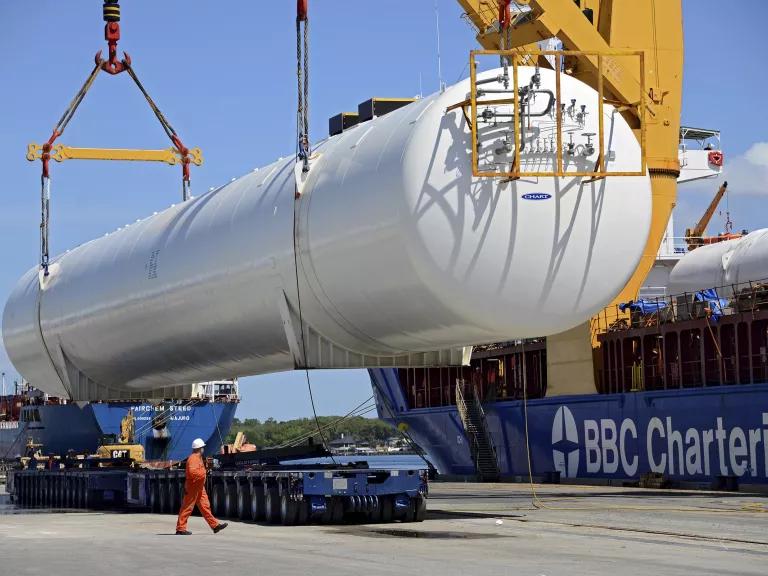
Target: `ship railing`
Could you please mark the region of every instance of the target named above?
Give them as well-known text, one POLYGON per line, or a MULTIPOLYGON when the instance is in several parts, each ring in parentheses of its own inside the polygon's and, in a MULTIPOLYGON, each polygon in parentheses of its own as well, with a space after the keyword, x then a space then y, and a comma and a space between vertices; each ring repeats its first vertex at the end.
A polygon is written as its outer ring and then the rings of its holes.
POLYGON ((724 285, 695 292, 686 292, 665 296, 659 296, 607 307, 590 321, 594 335, 662 325, 705 318, 716 323, 718 318, 748 312, 754 313, 763 310, 768 310, 768 278, 740 283, 724 285))

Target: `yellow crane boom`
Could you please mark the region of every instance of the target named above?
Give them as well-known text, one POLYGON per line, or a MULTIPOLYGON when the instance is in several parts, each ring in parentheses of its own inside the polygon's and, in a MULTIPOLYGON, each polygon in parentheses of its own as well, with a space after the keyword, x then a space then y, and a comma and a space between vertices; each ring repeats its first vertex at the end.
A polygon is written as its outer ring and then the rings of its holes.
POLYGON ((702 244, 701 238, 705 232, 708 225, 717 207, 727 190, 728 182, 724 181, 717 191, 715 195, 704 213, 693 229, 686 229, 685 235, 687 244, 689 249, 693 249, 702 244))
MULTIPOLYGON (((683 40, 681 0, 518 0, 514 2, 516 12, 503 46, 499 22, 500 6, 506 0, 457 0, 478 31, 477 40, 486 50, 515 49, 523 53, 538 42, 555 37, 561 41, 565 50, 607 54, 612 50, 643 51, 645 98, 644 145, 652 190, 652 212, 650 232, 639 264, 625 287, 615 298, 614 303, 634 299, 654 262, 676 200, 676 182, 680 172, 678 149, 682 96, 683 40)), ((548 338, 548 395, 595 392, 595 378, 589 325, 583 325, 561 335, 548 338)), ((616 57, 609 57, 609 65, 605 66, 602 88, 606 97, 629 103, 641 101, 641 84, 636 71, 616 57)), ((565 71, 597 90, 599 81, 597 62, 593 55, 573 55, 565 60, 565 71)), ((640 120, 636 109, 628 108, 622 112, 640 140, 640 120)))

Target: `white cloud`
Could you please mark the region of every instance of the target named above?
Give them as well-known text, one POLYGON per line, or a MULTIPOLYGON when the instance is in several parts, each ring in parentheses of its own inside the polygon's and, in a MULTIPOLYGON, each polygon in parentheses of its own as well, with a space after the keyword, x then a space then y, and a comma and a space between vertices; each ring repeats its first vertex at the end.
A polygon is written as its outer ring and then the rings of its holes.
POLYGON ((729 192, 735 196, 768 196, 768 142, 754 142, 744 154, 736 156, 730 156, 726 149, 724 165, 720 176, 714 179, 703 179, 683 184, 678 188, 678 192, 702 192, 706 194, 713 194, 720 182, 724 180, 728 181, 729 192))
POLYGON ((744 158, 749 161, 749 162, 758 166, 768 167, 768 142, 755 142, 744 155, 744 158))
POLYGON ((726 160, 727 164, 723 172, 723 178, 727 180, 729 184, 729 191, 735 195, 768 195, 768 162, 762 165, 754 163, 745 157, 740 156, 733 159, 730 162, 726 160))

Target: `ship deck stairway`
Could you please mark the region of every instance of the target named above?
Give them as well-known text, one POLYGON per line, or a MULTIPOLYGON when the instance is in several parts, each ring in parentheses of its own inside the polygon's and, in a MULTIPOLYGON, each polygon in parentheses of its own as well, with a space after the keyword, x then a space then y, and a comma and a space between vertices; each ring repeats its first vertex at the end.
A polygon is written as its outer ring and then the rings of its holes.
POLYGON ((476 386, 469 386, 462 380, 458 380, 456 387, 456 405, 468 440, 473 461, 480 481, 485 482, 494 482, 499 480, 500 473, 496 451, 488 430, 485 413, 476 386))

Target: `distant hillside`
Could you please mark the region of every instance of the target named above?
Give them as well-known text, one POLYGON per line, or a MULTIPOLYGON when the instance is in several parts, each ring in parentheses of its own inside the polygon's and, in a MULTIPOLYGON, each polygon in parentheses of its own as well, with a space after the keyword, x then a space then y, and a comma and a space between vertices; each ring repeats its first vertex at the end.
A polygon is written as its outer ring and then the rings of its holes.
MULTIPOLYGON (((294 440, 312 435, 316 441, 320 442, 316 421, 312 418, 297 419, 279 422, 271 418, 263 422, 257 419, 234 420, 226 442, 232 442, 238 431, 244 432, 249 443, 255 444, 259 448, 265 448, 281 446, 294 440)), ((397 431, 391 426, 378 419, 359 417, 354 417, 346 419, 331 427, 325 429, 341 417, 335 416, 318 417, 321 426, 327 442, 337 438, 342 434, 346 437, 352 436, 357 442, 367 442, 375 444, 397 435, 397 431)))

